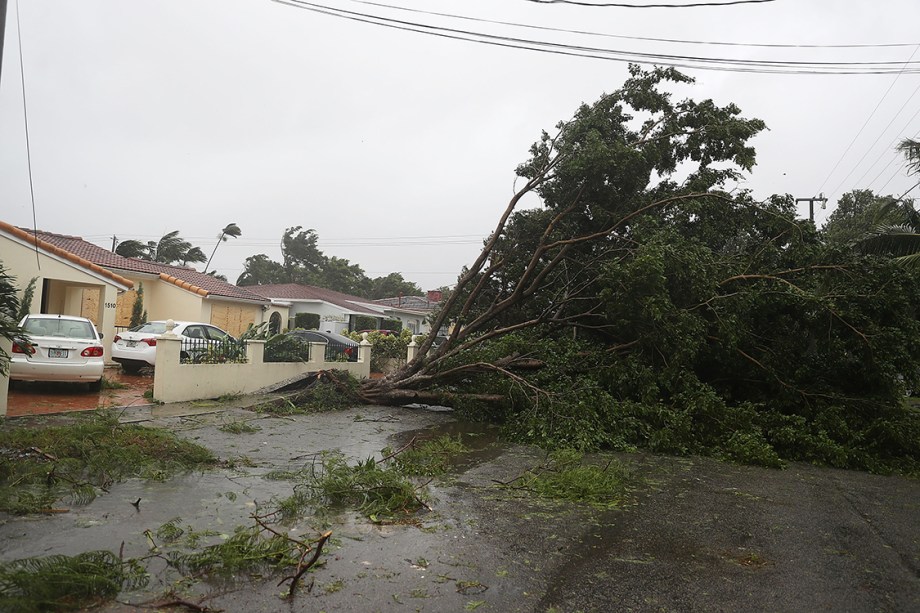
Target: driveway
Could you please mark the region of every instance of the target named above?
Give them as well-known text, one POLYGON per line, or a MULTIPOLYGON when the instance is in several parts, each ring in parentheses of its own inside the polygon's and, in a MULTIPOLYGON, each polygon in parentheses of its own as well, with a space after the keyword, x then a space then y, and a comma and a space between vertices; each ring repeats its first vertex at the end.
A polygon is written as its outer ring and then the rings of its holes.
POLYGON ((102 407, 119 407, 149 404, 150 400, 143 397, 144 392, 153 387, 153 371, 143 371, 138 375, 127 375, 119 368, 106 368, 104 377, 118 386, 124 386, 117 389, 110 388, 97 392, 88 392, 83 384, 39 383, 19 383, 9 390, 7 417, 62 413, 66 412, 91 410, 102 407))
MULTIPOLYGON (((349 511, 305 518, 288 526, 292 533, 310 535, 329 528, 335 535, 322 560, 293 601, 280 600, 277 579, 251 577, 227 584, 186 586, 185 597, 223 611, 430 611, 561 612, 828 611, 920 611, 920 480, 792 464, 783 471, 725 464, 710 459, 624 454, 618 456, 640 479, 631 502, 618 511, 598 510, 575 504, 551 502, 495 486, 544 461, 540 449, 497 443, 494 429, 454 421, 450 414, 384 407, 362 407, 337 412, 275 418, 246 411, 239 403, 209 407, 154 406, 126 410, 121 419, 160 425, 210 448, 228 462, 223 468, 158 482, 132 481, 114 486, 91 504, 49 517, 8 518, 0 523, 0 560, 104 548, 135 558, 150 554, 147 532, 178 516, 190 527, 229 534, 262 504, 291 493, 291 483, 270 478, 271 471, 308 467, 319 450, 340 449, 352 460, 368 457, 387 445, 399 445, 415 434, 478 434, 465 439, 478 447, 449 478, 431 483, 431 512, 420 515, 418 525, 375 525, 349 511), (243 419, 260 427, 254 434, 232 434, 220 426, 243 419)), ((147 592, 126 595, 102 609, 108 612, 134 611, 174 586, 168 575, 155 573, 147 592)))

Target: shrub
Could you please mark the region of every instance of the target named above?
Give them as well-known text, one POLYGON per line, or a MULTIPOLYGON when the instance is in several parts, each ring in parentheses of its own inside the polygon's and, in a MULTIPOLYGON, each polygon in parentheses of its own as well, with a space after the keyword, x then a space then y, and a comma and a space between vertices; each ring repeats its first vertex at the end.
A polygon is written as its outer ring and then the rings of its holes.
MULTIPOLYGON (((387 334, 376 332, 369 332, 367 339, 371 346, 371 372, 384 372, 384 360, 395 359, 405 361, 408 347, 412 337, 411 331, 403 330, 399 335, 387 334)), ((356 332, 351 332, 344 335, 358 342, 363 341, 363 334, 356 332)))
POLYGON ((319 314, 311 313, 297 313, 294 317, 294 328, 301 328, 310 330, 319 328, 320 324, 320 318, 319 314))

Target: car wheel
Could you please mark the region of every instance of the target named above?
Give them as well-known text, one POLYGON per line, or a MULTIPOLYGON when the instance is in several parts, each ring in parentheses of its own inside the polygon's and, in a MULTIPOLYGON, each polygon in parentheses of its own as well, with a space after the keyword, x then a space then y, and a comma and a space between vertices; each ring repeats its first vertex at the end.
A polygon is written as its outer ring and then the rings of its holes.
POLYGON ((122 368, 125 373, 131 375, 135 375, 139 373, 142 367, 142 365, 135 363, 130 363, 126 362, 122 364, 122 368))
POLYGON ((90 382, 87 385, 89 392, 98 392, 102 390, 102 379, 100 378, 99 380, 90 382))

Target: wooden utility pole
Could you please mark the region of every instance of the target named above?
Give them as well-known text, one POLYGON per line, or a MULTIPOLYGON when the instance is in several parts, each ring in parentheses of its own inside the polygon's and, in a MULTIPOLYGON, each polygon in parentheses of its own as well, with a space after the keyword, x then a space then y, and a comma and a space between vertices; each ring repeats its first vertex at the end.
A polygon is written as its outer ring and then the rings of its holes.
POLYGON ((800 202, 809 202, 809 218, 812 223, 814 223, 814 202, 822 202, 822 208, 826 208, 827 198, 823 196, 822 192, 818 197, 806 198, 797 198, 795 201, 797 205, 800 202))

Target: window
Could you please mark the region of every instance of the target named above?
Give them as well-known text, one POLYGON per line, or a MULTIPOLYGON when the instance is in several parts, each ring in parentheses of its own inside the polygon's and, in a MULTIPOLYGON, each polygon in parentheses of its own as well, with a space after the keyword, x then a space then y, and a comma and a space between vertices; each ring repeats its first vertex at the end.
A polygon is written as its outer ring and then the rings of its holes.
POLYGON ((229 335, 221 330, 217 328, 210 326, 203 326, 207 336, 210 340, 221 341, 228 339, 229 335))

